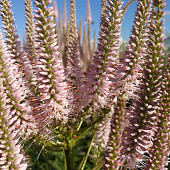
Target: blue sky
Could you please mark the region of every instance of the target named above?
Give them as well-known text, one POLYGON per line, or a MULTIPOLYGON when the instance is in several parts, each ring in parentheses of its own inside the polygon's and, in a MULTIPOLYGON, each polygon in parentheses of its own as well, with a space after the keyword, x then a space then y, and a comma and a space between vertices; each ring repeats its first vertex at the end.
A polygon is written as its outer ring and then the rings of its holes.
MULTIPOLYGON (((15 24, 17 27, 18 33, 20 36, 20 40, 22 41, 25 28, 25 21, 24 4, 24 0, 11 0, 12 8, 13 13, 14 11, 15 24)), ((131 33, 130 31, 132 27, 135 13, 136 9, 137 1, 130 5, 130 6, 127 11, 123 20, 121 35, 123 39, 128 40, 128 38, 131 33)), ((91 35, 93 35, 94 29, 96 29, 96 33, 98 36, 99 30, 100 21, 101 1, 102 0, 89 0, 90 2, 91 12, 94 23, 95 24, 91 25, 91 35)), ((78 25, 81 17, 84 25, 85 24, 86 8, 86 0, 75 0, 76 2, 76 9, 77 19, 77 23, 78 25)), ((166 19, 166 21, 164 25, 166 27, 165 31, 165 35, 168 32, 170 32, 170 0, 166 0, 166 5, 165 10, 167 14, 165 15, 164 19, 166 19)), ((63 13, 63 0, 56 0, 58 9, 61 8, 61 13, 63 13)), ((68 13, 69 11, 69 4, 70 0, 66 0, 67 10, 68 13)), ((128 0, 124 0, 124 4, 128 2, 128 0)), ((2 27, 0 23, 0 28, 2 31, 2 27)), ((34 0, 31 1, 34 2, 34 0)), ((69 15, 69 13, 66 14, 69 15)))

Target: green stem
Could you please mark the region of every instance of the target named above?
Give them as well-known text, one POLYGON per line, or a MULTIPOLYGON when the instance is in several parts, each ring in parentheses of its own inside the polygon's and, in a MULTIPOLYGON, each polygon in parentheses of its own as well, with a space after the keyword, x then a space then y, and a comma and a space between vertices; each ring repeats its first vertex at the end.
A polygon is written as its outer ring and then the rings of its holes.
POLYGON ((65 170, 67 170, 67 164, 65 152, 63 152, 64 158, 64 164, 65 170))
POLYGON ((98 152, 97 153, 97 157, 94 164, 95 166, 98 165, 101 152, 101 144, 99 144, 98 152))
POLYGON ((87 160, 88 157, 91 150, 92 145, 95 137, 96 131, 93 131, 93 136, 90 144, 88 150, 86 154, 83 158, 78 168, 78 170, 84 170, 87 160))
POLYGON ((76 131, 80 131, 79 130, 83 122, 83 118, 82 116, 80 123, 79 123, 76 131))
POLYGON ((105 160, 102 161, 91 170, 100 170, 104 164, 105 162, 105 160))
MULTIPOLYGON (((78 123, 77 130, 75 131, 79 131, 82 124, 84 120, 86 114, 85 114, 81 117, 81 121, 78 123)), ((84 109, 86 113, 88 112, 93 103, 92 101, 91 104, 90 102, 88 106, 85 107, 87 108, 84 109)))
POLYGON ((65 150, 66 162, 67 166, 67 170, 75 170, 74 167, 74 148, 72 147, 69 148, 69 147, 66 149, 65 150))

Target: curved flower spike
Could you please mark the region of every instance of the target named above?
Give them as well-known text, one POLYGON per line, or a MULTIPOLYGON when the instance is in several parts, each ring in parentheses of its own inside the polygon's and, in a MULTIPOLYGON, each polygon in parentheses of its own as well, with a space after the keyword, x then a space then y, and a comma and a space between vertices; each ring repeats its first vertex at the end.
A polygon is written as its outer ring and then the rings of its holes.
POLYGON ((18 38, 19 38, 19 34, 18 36, 15 29, 17 27, 13 25, 15 24, 15 22, 11 7, 10 1, 6 0, 1 0, 0 4, 1 10, 2 27, 3 27, 5 35, 8 51, 11 55, 12 60, 13 58, 13 63, 18 67, 17 70, 17 74, 19 75, 17 80, 25 94, 25 95, 30 94, 31 94, 30 90, 27 84, 28 82, 28 80, 30 80, 33 74, 32 67, 32 66, 27 56, 24 51, 21 50, 21 43, 18 38))
POLYGON ((21 152, 20 138, 21 136, 23 140, 32 133, 35 127, 34 119, 32 115, 31 107, 25 102, 23 102, 23 95, 16 81, 15 72, 12 70, 17 68, 13 64, 13 62, 9 55, 7 54, 4 42, 2 40, 2 35, 0 32, 0 169, 10 169, 25 170, 27 166, 27 163, 23 163, 24 161, 24 156, 21 152))
POLYGON ((139 78, 142 77, 142 72, 141 74, 142 69, 142 65, 144 62, 144 56, 146 56, 146 50, 147 46, 146 42, 148 38, 148 30, 146 27, 148 24, 148 19, 150 15, 151 0, 144 1, 140 0, 138 0, 137 10, 133 27, 132 28, 132 33, 129 40, 129 45, 125 48, 127 48, 127 50, 124 55, 120 60, 120 64, 116 65, 116 70, 114 74, 116 76, 112 79, 113 83, 113 88, 115 88, 114 92, 118 94, 118 93, 122 91, 126 91, 126 97, 128 98, 134 96, 136 98, 135 93, 140 82, 139 78))
MULTIPOLYGON (((146 169, 163 169, 163 167, 161 159, 160 154, 166 154, 166 146, 164 151, 160 150, 162 149, 159 145, 159 143, 162 145, 164 141, 162 137, 159 133, 161 129, 158 118, 160 106, 161 89, 162 67, 162 60, 160 60, 162 53, 163 46, 162 41, 163 34, 162 21, 159 21, 162 19, 163 13, 161 5, 158 7, 158 11, 153 10, 151 13, 149 27, 149 34, 147 44, 148 48, 147 49, 147 55, 145 58, 142 81, 138 95, 140 97, 134 101, 134 106, 136 107, 132 109, 129 120, 129 126, 124 129, 127 133, 122 140, 122 149, 121 158, 123 163, 127 163, 125 167, 133 169, 137 163, 141 162, 144 157, 144 152, 149 151, 150 159, 148 159, 146 169), (156 133, 158 133, 161 139, 155 139, 156 133), (150 142, 150 148, 147 147, 150 142)), ((167 138, 163 132, 163 137, 167 138)))
POLYGON ((17 119, 16 115, 13 115, 8 106, 6 102, 7 102, 7 95, 2 91, 6 88, 3 87, 3 80, 4 79, 0 78, 0 121, 0 144, 0 165, 1 169, 10 169, 25 170, 27 167, 27 163, 22 163, 24 156, 25 155, 21 154, 21 145, 17 144, 19 143, 19 138, 18 134, 19 130, 20 129, 16 130, 18 125, 16 119, 17 119))
POLYGON ((8 107, 13 116, 14 114, 15 116, 17 126, 15 128, 20 131, 19 134, 24 137, 23 138, 28 136, 34 131, 32 131, 36 126, 34 122, 34 117, 32 116, 33 112, 32 113, 31 107, 25 98, 25 96, 23 92, 20 87, 20 84, 18 84, 17 79, 17 73, 15 76, 15 71, 14 71, 17 67, 16 68, 14 64, 13 66, 13 61, 7 53, 6 51, 4 42, 2 40, 2 36, 0 32, 0 35, 0 60, 0 66, 1 64, 0 72, 4 74, 1 74, 1 78, 3 79, 3 84, 7 98, 8 103, 9 103, 8 107))

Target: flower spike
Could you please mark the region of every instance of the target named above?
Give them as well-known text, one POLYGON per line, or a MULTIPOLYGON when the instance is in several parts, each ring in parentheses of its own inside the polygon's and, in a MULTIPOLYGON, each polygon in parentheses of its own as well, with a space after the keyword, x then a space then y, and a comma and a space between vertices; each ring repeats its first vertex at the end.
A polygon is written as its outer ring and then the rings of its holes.
POLYGON ((65 30, 67 26, 67 15, 66 4, 66 0, 64 0, 64 2, 63 9, 64 7, 63 12, 63 30, 65 34, 65 30))
POLYGON ((68 52, 67 65, 66 69, 66 73, 67 81, 72 88, 69 89, 71 94, 72 92, 74 96, 70 96, 70 102, 73 103, 71 109, 72 109, 78 113, 81 110, 79 110, 81 107, 80 101, 80 97, 82 82, 82 75, 80 65, 80 54, 79 50, 78 33, 76 21, 76 13, 75 4, 75 0, 70 0, 70 14, 69 33, 69 37, 68 52))
POLYGON ((26 45, 25 50, 26 52, 32 67, 32 69, 33 71, 31 76, 29 82, 31 85, 34 84, 33 88, 35 88, 36 80, 36 76, 37 72, 36 67, 36 61, 37 63, 36 58, 37 58, 36 55, 35 50, 36 46, 35 37, 35 28, 34 17, 33 13, 32 4, 30 0, 25 0, 25 15, 27 19, 26 22, 26 45))
POLYGON ((68 56, 68 52, 69 38, 69 21, 67 24, 67 28, 66 33, 64 39, 65 37, 65 41, 64 45, 65 43, 63 56, 62 58, 63 60, 63 65, 66 69, 68 56))
POLYGON ((52 6, 53 6, 54 14, 55 22, 57 20, 59 16, 57 6, 57 2, 54 0, 52 6))
POLYGON ((146 56, 146 50, 147 46, 146 42, 148 38, 148 31, 147 27, 148 23, 148 19, 150 15, 151 0, 148 0, 145 2, 141 0, 138 0, 137 10, 133 27, 132 28, 132 33, 129 40, 129 44, 126 48, 128 49, 126 50, 124 55, 120 60, 120 64, 116 66, 115 77, 116 78, 112 79, 115 88, 116 86, 115 93, 119 93, 121 91, 126 91, 126 96, 127 98, 131 97, 135 97, 135 92, 140 82, 139 78, 143 75, 141 73, 142 69, 142 65, 144 62, 144 56, 146 56))
POLYGON ((107 99, 110 95, 109 91, 111 83, 110 79, 114 77, 113 74, 115 70, 114 67, 118 62, 119 53, 120 31, 121 26, 122 18, 121 10, 120 10, 123 3, 121 0, 117 0, 113 2, 110 0, 108 0, 108 6, 105 1, 102 1, 102 5, 101 22, 100 24, 101 30, 99 34, 97 49, 93 58, 93 64, 89 66, 89 70, 87 73, 87 82, 85 86, 85 90, 87 95, 86 99, 87 106, 92 100, 92 104, 94 101, 94 108, 96 109, 102 107, 107 107, 109 104, 107 99))
POLYGON ((21 154, 21 147, 23 147, 19 144, 19 134, 18 136, 19 129, 17 129, 18 123, 17 119, 17 115, 14 115, 10 110, 7 103, 8 99, 7 95, 2 91, 6 88, 3 87, 3 80, 1 76, 0 78, 0 122, 0 156, 0 167, 5 170, 10 169, 25 170, 27 167, 27 162, 23 163, 24 156, 25 155, 21 154))
POLYGON ((37 68, 38 67, 39 68, 38 81, 38 91, 42 94, 40 98, 40 101, 44 102, 44 104, 42 104, 42 109, 40 110, 41 116, 44 116, 46 118, 40 123, 44 123, 44 121, 47 123, 52 123, 55 119, 56 121, 61 120, 61 122, 65 124, 67 121, 67 114, 68 116, 67 109, 66 109, 68 104, 66 99, 67 93, 67 87, 66 82, 64 82, 65 77, 64 74, 64 70, 62 66, 61 60, 58 59, 59 52, 58 51, 57 40, 55 32, 55 24, 53 24, 53 8, 51 7, 46 7, 51 4, 51 0, 48 1, 44 0, 37 0, 35 1, 35 5, 37 8, 35 18, 37 19, 36 28, 36 39, 38 46, 37 50, 37 54, 39 55, 37 68))
POLYGON ((2 40, 2 35, 0 32, 0 46, 1 50, 0 55, 0 66, 1 64, 0 72, 3 73, 1 76, 3 79, 3 85, 5 89, 5 94, 6 92, 7 97, 6 97, 9 104, 8 107, 10 109, 11 115, 15 116, 16 124, 16 129, 19 130, 19 135, 23 136, 23 138, 27 137, 32 134, 33 130, 36 126, 31 108, 28 101, 26 99, 25 101, 25 96, 20 86, 21 85, 17 83, 17 75, 15 71, 17 69, 16 65, 13 64, 13 60, 11 59, 11 55, 7 54, 7 53, 4 42, 2 40))
MULTIPOLYGON (((168 123, 170 119, 170 115, 168 111, 169 109, 169 93, 170 95, 169 88, 169 84, 167 80, 168 78, 169 80, 169 57, 167 61, 166 68, 165 66, 166 71, 162 74, 162 69, 160 68, 161 64, 161 60, 160 59, 164 54, 162 51, 164 46, 163 44, 163 40, 164 28, 162 27, 164 23, 164 19, 163 21, 162 18, 165 14, 163 10, 166 4, 165 5, 165 0, 153 0, 153 7, 154 7, 151 12, 151 15, 150 20, 154 22, 150 22, 149 28, 150 34, 148 44, 148 54, 149 60, 151 57, 153 64, 152 62, 152 67, 154 67, 155 73, 155 75, 152 75, 153 79, 157 79, 154 82, 154 94, 150 97, 158 95, 161 98, 156 101, 154 101, 156 107, 156 103, 157 105, 157 113, 155 121, 157 124, 156 129, 156 133, 154 133, 153 138, 153 144, 150 148, 149 154, 150 158, 147 162, 146 165, 145 170, 157 170, 159 169, 166 170, 165 166, 167 166, 169 161, 168 162, 169 151, 170 153, 169 146, 169 136, 167 132, 170 130, 169 128, 170 128, 168 123), (159 85, 158 80, 160 80, 160 87, 159 85)), ((151 64, 151 62, 148 62, 148 64, 151 64)), ((149 76, 153 73, 151 72, 149 76)))
MULTIPOLYGON (((162 60, 160 59, 163 54, 161 52, 163 47, 162 40, 163 34, 163 30, 162 26, 164 22, 160 21, 163 16, 162 6, 161 5, 157 7, 159 12, 152 10, 149 22, 149 34, 147 44, 148 48, 147 49, 147 54, 145 58, 142 81, 140 85, 140 89, 138 93, 139 98, 134 101, 134 108, 131 110, 129 120, 129 126, 124 129, 128 133, 123 137, 122 144, 122 152, 121 156, 122 162, 126 164, 125 167, 130 168, 134 168, 137 163, 141 162, 142 159, 144 159, 144 154, 148 149, 148 145, 150 145, 149 154, 154 152, 156 155, 155 148, 157 151, 157 144, 155 144, 155 138, 156 133, 159 133, 158 122, 157 115, 159 114, 159 110, 160 106, 159 106, 161 94, 160 87, 161 89, 162 67, 162 60), (155 19, 155 23, 153 22, 155 19), (153 147, 154 149, 150 149, 153 147)), ((147 160, 151 163, 149 167, 155 169, 162 169, 162 166, 159 167, 159 163, 157 163, 158 156, 157 158, 154 156, 147 160)))
MULTIPOLYGON (((122 4, 121 0, 113 1, 108 1, 108 6, 105 0, 103 0, 102 3, 101 19, 100 28, 101 26, 100 36, 98 39, 97 49, 93 58, 93 63, 90 67, 90 69, 87 73, 87 83, 85 86, 87 93, 87 104, 91 105, 93 110, 99 110, 103 108, 112 108, 114 103, 116 103, 117 97, 109 98, 113 94, 109 92, 111 83, 110 78, 113 78, 113 74, 115 70, 113 66, 118 62, 119 50, 118 51, 119 45, 120 27, 122 18, 121 9, 122 4), (108 36, 108 32, 110 35, 108 36)), ((96 147, 104 149, 107 145, 107 141, 109 137, 110 123, 111 119, 108 118, 112 116, 113 112, 111 110, 110 112, 99 125, 96 135, 96 140, 94 140, 96 147), (102 127, 106 128, 101 131, 102 127)))
POLYGON ((121 163, 119 159, 117 158, 120 156, 121 150, 120 144, 121 144, 123 129, 124 131, 125 113, 125 95, 123 94, 118 97, 117 106, 116 106, 114 114, 111 121, 111 125, 108 144, 107 145, 107 153, 105 158, 105 162, 104 169, 107 170, 118 170, 120 166, 121 163))
POLYGON ((93 20, 91 14, 90 5, 89 0, 87 0, 87 6, 86 19, 86 23, 93 23, 93 20))
POLYGON ((24 51, 21 50, 21 43, 18 38, 19 38, 19 35, 16 34, 16 29, 15 31, 16 26, 14 26, 15 21, 13 15, 11 7, 10 1, 6 0, 1 0, 0 4, 1 8, 1 15, 3 27, 5 35, 7 45, 8 49, 8 53, 9 51, 13 60, 14 58, 13 62, 17 65, 18 75, 20 75, 20 77, 18 79, 18 84, 19 82, 22 88, 25 93, 25 95, 30 94, 31 94, 29 87, 27 85, 28 80, 30 80, 33 74, 32 67, 30 62, 27 56, 24 51))

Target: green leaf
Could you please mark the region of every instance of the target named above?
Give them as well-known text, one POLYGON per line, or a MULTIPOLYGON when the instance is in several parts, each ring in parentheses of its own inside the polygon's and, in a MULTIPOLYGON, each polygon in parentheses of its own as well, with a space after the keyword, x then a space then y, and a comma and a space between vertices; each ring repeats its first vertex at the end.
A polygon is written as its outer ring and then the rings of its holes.
POLYGON ((92 168, 94 169, 91 170, 100 170, 100 169, 104 164, 105 160, 103 160, 103 161, 99 163, 99 164, 92 168))
POLYGON ((90 145, 86 154, 83 158, 81 162, 78 167, 78 170, 83 170, 84 168, 88 157, 92 146, 92 144, 94 140, 96 132, 94 130, 93 134, 94 132, 90 145))
POLYGON ((83 128, 76 132, 74 136, 76 136, 75 142, 81 139, 88 133, 90 129, 94 127, 97 123, 101 121, 104 117, 99 117, 98 119, 88 126, 84 128, 83 128))
POLYGON ((91 124, 88 126, 79 130, 75 133, 74 137, 75 139, 76 137, 75 142, 83 138, 89 131, 91 129, 99 122, 103 119, 104 119, 105 116, 104 115, 106 115, 110 112, 110 108, 103 108, 102 111, 102 113, 104 113, 103 116, 100 117, 91 124))
POLYGON ((66 144, 62 142, 57 141, 55 142, 52 141, 47 138, 46 139, 43 135, 39 135, 40 138, 39 138, 35 135, 31 138, 35 141, 33 142, 34 144, 37 140, 37 142, 45 147, 45 149, 57 152, 60 152, 64 150, 62 149, 66 147, 66 144))

